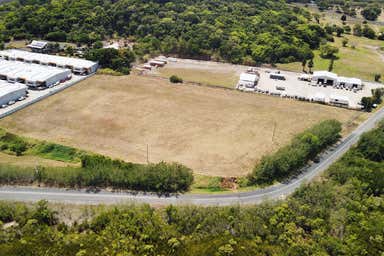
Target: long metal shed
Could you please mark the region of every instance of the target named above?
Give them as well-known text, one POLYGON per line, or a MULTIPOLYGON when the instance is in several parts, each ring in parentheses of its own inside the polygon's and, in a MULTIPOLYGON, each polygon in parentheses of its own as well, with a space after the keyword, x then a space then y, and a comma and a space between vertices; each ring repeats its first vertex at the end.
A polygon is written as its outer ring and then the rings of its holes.
POLYGON ((62 69, 34 64, 20 63, 22 62, 14 61, 0 60, 0 80, 6 80, 11 83, 16 83, 16 82, 25 84, 30 87, 51 87, 58 83, 63 82, 71 78, 71 71, 67 69, 62 69))
POLYGON ((37 53, 30 52, 26 51, 13 49, 8 50, 0 51, 0 57, 6 60, 11 60, 24 62, 38 64, 46 66, 51 66, 65 69, 69 69, 75 74, 83 75, 87 75, 96 72, 98 68, 98 63, 90 61, 84 59, 74 58, 52 55, 37 53))
POLYGON ((6 81, 0 80, 0 106, 2 105, 6 105, 11 101, 15 101, 22 97, 26 96, 27 92, 27 86, 19 83, 15 83, 13 84, 6 81))

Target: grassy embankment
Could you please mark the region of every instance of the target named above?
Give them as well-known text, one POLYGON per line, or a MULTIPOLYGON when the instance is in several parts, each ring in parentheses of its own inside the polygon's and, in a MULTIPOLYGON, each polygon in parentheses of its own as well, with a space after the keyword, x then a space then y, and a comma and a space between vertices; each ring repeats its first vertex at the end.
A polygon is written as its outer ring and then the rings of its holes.
MULTIPOLYGON (((339 52, 337 55, 338 59, 334 63, 333 72, 343 76, 356 77, 369 81, 373 81, 375 74, 384 74, 384 53, 379 51, 378 48, 384 46, 384 42, 382 41, 369 39, 350 35, 345 36, 349 41, 346 47, 341 46, 343 38, 335 37, 335 42, 330 44, 339 48, 339 52)), ((313 70, 328 70, 330 60, 321 58, 318 50, 314 51, 315 56, 314 61, 314 66, 313 70)), ((302 67, 301 63, 295 62, 294 63, 284 64, 277 64, 278 68, 291 71, 300 72, 302 71, 302 67)))
POLYGON ((192 171, 188 168, 182 165, 174 163, 170 164, 163 162, 156 164, 139 164, 129 163, 86 152, 73 148, 57 144, 25 138, 8 132, 4 130, 0 130, 0 150, 4 153, 13 155, 20 157, 24 155, 44 158, 71 163, 80 162, 81 160, 81 165, 54 166, 50 165, 46 166, 35 165, 29 164, 25 165, 4 163, 0 165, 0 184, 9 184, 26 185, 41 184, 46 186, 79 188, 84 187, 98 187, 129 190, 149 191, 160 193, 175 193, 188 191, 193 181, 192 171))

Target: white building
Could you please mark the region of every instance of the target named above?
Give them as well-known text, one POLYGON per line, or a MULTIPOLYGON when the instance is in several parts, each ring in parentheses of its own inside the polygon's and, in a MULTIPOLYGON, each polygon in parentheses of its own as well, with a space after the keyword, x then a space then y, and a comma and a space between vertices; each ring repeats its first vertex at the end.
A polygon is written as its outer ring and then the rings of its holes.
POLYGON ((32 50, 32 51, 42 53, 46 52, 48 47, 48 42, 44 41, 40 41, 34 40, 29 44, 26 46, 32 50))
POLYGON ((242 90, 254 90, 258 83, 260 76, 255 73, 241 73, 239 81, 236 87, 237 89, 242 90))
POLYGON ((333 86, 334 87, 338 88, 353 89, 361 90, 363 88, 363 84, 362 80, 356 78, 340 77, 336 74, 331 72, 325 71, 315 71, 312 77, 312 82, 316 84, 333 86))
POLYGON ((11 101, 16 101, 21 97, 25 97, 27 93, 27 86, 22 84, 17 83, 11 84, 9 82, 5 81, 0 81, 0 106, 5 105, 6 105, 11 101))
POLYGON ((363 86, 362 80, 356 78, 338 77, 336 86, 340 88, 352 89, 356 89, 360 90, 364 87, 363 86))
POLYGON ((74 74, 87 75, 96 72, 98 67, 98 63, 82 59, 76 58, 64 57, 60 56, 29 52, 20 50, 11 49, 9 50, 0 51, 0 58, 7 60, 13 60, 22 62, 39 64, 45 66, 51 66, 71 70, 74 74))
POLYGON ((315 71, 314 74, 313 72, 312 81, 318 84, 323 85, 327 85, 332 86, 336 85, 338 77, 337 74, 331 72, 325 71, 315 71))
POLYGON ((33 64, 24 63, 16 61, 12 61, 0 60, 0 80, 5 80, 10 83, 21 83, 26 85, 30 87, 51 87, 58 83, 63 82, 71 78, 71 71, 67 69, 63 69, 52 67, 33 64))
POLYGON ((345 96, 337 95, 330 95, 329 102, 329 103, 337 106, 341 106, 348 107, 349 105, 349 98, 345 96))

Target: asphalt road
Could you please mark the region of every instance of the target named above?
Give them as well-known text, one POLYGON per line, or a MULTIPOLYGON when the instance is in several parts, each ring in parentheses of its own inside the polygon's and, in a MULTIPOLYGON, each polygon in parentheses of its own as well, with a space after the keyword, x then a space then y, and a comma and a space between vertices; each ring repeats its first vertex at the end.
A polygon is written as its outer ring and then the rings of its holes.
POLYGON ((298 188, 302 185, 309 182, 328 168, 332 164, 336 161, 354 145, 363 133, 373 129, 378 121, 384 119, 384 107, 375 113, 352 133, 337 145, 330 149, 322 155, 319 163, 306 167, 302 174, 285 183, 274 185, 269 187, 248 192, 223 194, 213 195, 189 194, 175 196, 161 197, 157 195, 140 193, 136 194, 122 193, 104 191, 94 192, 88 192, 84 190, 72 190, 49 188, 23 187, 16 187, 6 186, 0 187, 0 200, 33 201, 44 199, 54 202, 77 204, 109 204, 128 203, 132 202, 137 203, 147 203, 152 205, 185 204, 208 205, 254 204, 269 200, 283 199, 294 192, 298 188))

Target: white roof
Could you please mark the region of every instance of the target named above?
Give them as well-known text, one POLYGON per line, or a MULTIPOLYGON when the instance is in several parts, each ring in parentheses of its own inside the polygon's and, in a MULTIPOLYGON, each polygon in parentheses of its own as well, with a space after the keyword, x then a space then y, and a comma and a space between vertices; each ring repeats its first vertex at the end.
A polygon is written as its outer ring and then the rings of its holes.
POLYGON ((346 96, 340 95, 336 95, 332 94, 331 96, 330 94, 330 99, 335 99, 345 101, 349 101, 349 98, 346 96))
POLYGON ((167 64, 163 61, 159 60, 150 60, 149 63, 158 64, 162 65, 167 64))
POLYGON ((43 49, 48 43, 49 42, 42 41, 38 41, 34 40, 28 45, 27 46, 31 48, 43 49))
POLYGON ((15 83, 13 84, 3 80, 0 80, 0 97, 6 96, 8 94, 12 92, 17 91, 21 89, 27 90, 27 86, 23 84, 17 83, 15 83))
POLYGON ((337 79, 338 75, 337 77, 337 74, 331 72, 325 71, 316 71, 313 73, 313 77, 327 77, 335 79, 337 79))
POLYGON ((302 74, 298 77, 303 78, 311 78, 311 75, 307 74, 302 74))
POLYGON ((110 48, 118 50, 120 47, 119 48, 119 43, 117 42, 115 42, 113 43, 103 47, 104 48, 110 48))
POLYGON ((240 77, 240 81, 250 82, 254 82, 258 81, 259 77, 255 74, 245 73, 241 73, 240 77))
POLYGON ((58 65, 65 66, 71 66, 77 68, 90 68, 95 65, 97 64, 97 63, 83 59, 66 57, 45 54, 35 53, 19 50, 14 49, 10 49, 8 50, 0 51, 0 56, 5 56, 15 58, 21 58, 25 60, 33 61, 37 61, 45 63, 54 63, 58 65))
POLYGON ((0 74, 12 78, 20 78, 24 79, 28 81, 41 81, 41 82, 45 81, 51 77, 61 74, 65 73, 68 75, 72 72, 68 69, 63 69, 35 64, 31 64, 20 62, 14 61, 0 60, 0 74))
POLYGON ((338 77, 337 81, 340 83, 346 83, 353 84, 362 85, 362 81, 361 79, 353 78, 342 77, 338 77))
POLYGON ((318 93, 315 94, 313 98, 316 99, 325 99, 326 97, 327 96, 323 93, 318 92, 318 93))

